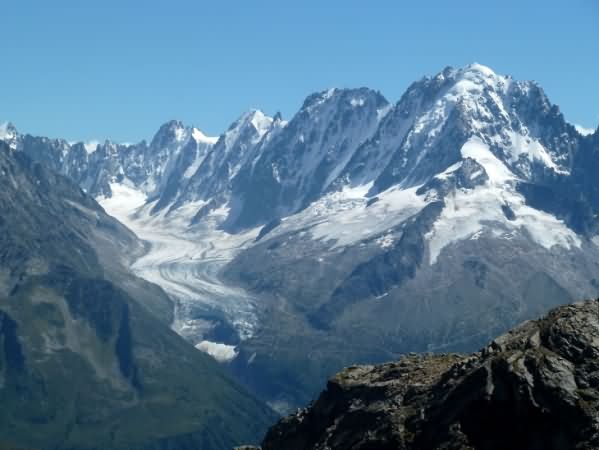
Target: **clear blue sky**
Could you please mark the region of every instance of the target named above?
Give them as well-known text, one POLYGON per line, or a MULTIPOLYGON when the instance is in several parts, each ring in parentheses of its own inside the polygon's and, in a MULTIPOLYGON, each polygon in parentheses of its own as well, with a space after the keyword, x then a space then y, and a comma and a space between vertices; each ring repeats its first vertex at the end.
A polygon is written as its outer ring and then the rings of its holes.
POLYGON ((151 137, 160 124, 173 117, 197 126, 209 134, 219 134, 244 111, 253 106, 273 115, 278 109, 289 118, 309 93, 331 87, 371 87, 379 90, 391 101, 396 101, 413 80, 438 72, 446 65, 461 66, 475 61, 492 67, 496 72, 539 81, 553 101, 560 105, 568 120, 594 129, 599 122, 599 0, 404 1, 347 0, 261 1, 106 0, 93 2, 85 0, 0 0, 0 121, 13 121, 21 131, 70 139, 114 139, 129 142, 151 137))

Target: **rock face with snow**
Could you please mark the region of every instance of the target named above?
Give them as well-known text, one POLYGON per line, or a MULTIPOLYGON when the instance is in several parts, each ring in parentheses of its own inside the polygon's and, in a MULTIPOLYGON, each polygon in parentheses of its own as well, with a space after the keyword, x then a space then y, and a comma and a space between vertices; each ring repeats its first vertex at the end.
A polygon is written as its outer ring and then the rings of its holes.
POLYGON ((173 121, 164 125, 150 144, 118 145, 108 142, 96 147, 19 135, 12 129, 5 132, 13 146, 71 177, 150 245, 149 252, 132 265, 136 273, 158 283, 177 301, 174 328, 200 349, 230 363, 232 371, 272 405, 280 409, 309 400, 325 377, 351 362, 390 360, 407 351, 471 350, 520 321, 538 315, 565 301, 594 296, 599 292, 599 187, 595 180, 598 169, 599 133, 582 134, 569 124, 536 83, 513 80, 477 63, 459 69, 449 68, 412 84, 398 102, 392 104, 370 89, 332 89, 308 96, 299 112, 288 121, 253 110, 244 114, 218 139, 206 138, 197 130, 173 121))
POLYGON ((237 227, 246 228, 264 224, 281 217, 287 216, 303 209, 326 192, 359 146, 374 133, 389 104, 379 93, 364 88, 352 90, 333 89, 308 97, 300 110, 286 126, 264 143, 260 153, 252 164, 246 164, 234 180, 233 187, 236 201, 230 219, 237 227))
POLYGON ((171 207, 175 209, 186 203, 200 200, 206 203, 192 219, 192 223, 196 223, 213 210, 229 203, 231 196, 231 182, 242 168, 253 162, 260 150, 263 138, 270 133, 274 133, 281 128, 282 123, 280 119, 275 120, 266 116, 260 111, 252 110, 241 116, 221 137, 194 173, 182 192, 171 207))
POLYGON ((13 444, 9 448, 66 449, 141 449, 192 448, 229 449, 234 445, 258 439, 272 419, 272 412, 227 376, 213 359, 199 352, 170 329, 172 303, 160 288, 134 276, 129 270, 129 263, 144 252, 144 247, 134 234, 109 215, 72 181, 0 142, 0 404, 0 442, 13 444))
POLYGON ((215 138, 206 137, 197 128, 187 127, 177 121, 170 121, 161 126, 149 145, 144 141, 137 144, 119 144, 108 141, 102 143, 70 143, 62 139, 51 139, 20 134, 12 127, 11 141, 13 148, 22 151, 34 159, 42 162, 54 170, 73 179, 90 195, 108 197, 112 196, 111 183, 123 184, 137 189, 152 198, 164 195, 166 201, 184 180, 190 177, 215 142, 215 138))
POLYGON ((448 68, 436 76, 416 82, 382 118, 375 132, 357 147, 326 193, 264 232, 259 241, 239 254, 224 270, 229 280, 244 286, 261 299, 270 298, 259 334, 243 344, 233 367, 253 384, 266 396, 274 394, 272 387, 259 380, 280 374, 280 367, 273 371, 271 360, 284 361, 287 368, 302 360, 302 375, 286 374, 287 389, 278 389, 278 400, 293 403, 334 368, 355 361, 384 361, 409 351, 471 350, 522 320, 533 317, 565 301, 598 295, 599 250, 596 237, 599 202, 593 169, 596 165, 597 137, 579 135, 535 83, 514 81, 477 64, 460 69, 448 68), (305 355, 292 362, 288 361, 290 351, 305 355), (264 348, 265 342, 278 342, 274 347, 264 348), (286 340, 291 335, 302 339, 286 340))
POLYGON ((283 419, 268 432, 262 446, 262 450, 389 449, 552 449, 597 448, 599 444, 599 375, 597 364, 599 353, 599 304, 596 300, 555 309, 542 319, 525 323, 493 341, 479 352, 471 355, 453 354, 406 356, 397 362, 374 366, 354 366, 344 370, 329 381, 326 389, 311 406, 283 419))

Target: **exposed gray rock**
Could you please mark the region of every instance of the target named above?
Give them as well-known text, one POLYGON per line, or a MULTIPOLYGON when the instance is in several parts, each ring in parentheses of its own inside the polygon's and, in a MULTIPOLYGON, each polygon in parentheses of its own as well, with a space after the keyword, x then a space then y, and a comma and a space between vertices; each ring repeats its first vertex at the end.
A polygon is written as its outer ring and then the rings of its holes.
POLYGON ((588 301, 558 308, 539 320, 526 322, 496 339, 480 351, 471 355, 457 354, 420 355, 410 354, 397 362, 374 366, 356 366, 347 368, 329 381, 327 388, 315 403, 282 420, 269 431, 263 443, 263 450, 411 449, 586 449, 599 447, 599 301, 588 301))

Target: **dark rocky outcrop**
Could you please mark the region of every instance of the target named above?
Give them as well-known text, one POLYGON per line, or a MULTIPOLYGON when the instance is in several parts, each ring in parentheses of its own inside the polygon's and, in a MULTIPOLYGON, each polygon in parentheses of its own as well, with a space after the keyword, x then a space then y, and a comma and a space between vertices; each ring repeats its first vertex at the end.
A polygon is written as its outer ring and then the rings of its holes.
POLYGON ((470 354, 408 355, 397 362, 374 366, 358 366, 347 368, 330 380, 326 389, 315 403, 282 420, 269 431, 263 443, 263 450, 352 449, 489 449, 579 449, 599 448, 599 301, 588 301, 555 309, 542 319, 526 322, 492 342, 478 353, 470 354))

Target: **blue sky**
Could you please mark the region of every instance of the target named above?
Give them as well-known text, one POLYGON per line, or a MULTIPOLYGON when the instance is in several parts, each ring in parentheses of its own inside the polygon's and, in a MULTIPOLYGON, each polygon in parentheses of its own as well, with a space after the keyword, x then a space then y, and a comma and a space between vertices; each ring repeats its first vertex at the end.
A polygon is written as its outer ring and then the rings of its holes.
POLYGON ((291 2, 262 0, 247 1, 119 0, 90 1, 0 0, 1 25, 0 30, 0 121, 12 120, 22 132, 79 140, 112 138, 121 141, 135 141, 152 136, 161 123, 174 117, 217 136, 238 116, 252 106, 272 115, 278 110, 290 118, 308 94, 330 87, 353 87, 366 86, 380 90, 389 100, 396 101, 412 81, 438 72, 446 65, 461 66, 475 61, 492 67, 496 72, 539 81, 555 104, 559 104, 568 120, 594 129, 599 123, 599 2, 595 0, 492 1, 368 1, 340 0, 291 2))

